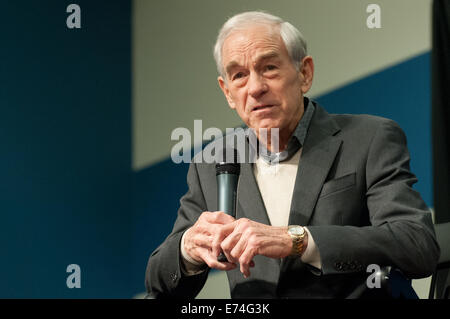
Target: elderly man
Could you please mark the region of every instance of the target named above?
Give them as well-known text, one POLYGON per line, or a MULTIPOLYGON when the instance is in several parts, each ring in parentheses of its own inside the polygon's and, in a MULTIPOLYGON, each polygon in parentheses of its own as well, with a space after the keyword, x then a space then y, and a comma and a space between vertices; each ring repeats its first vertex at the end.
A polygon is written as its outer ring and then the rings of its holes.
POLYGON ((367 265, 395 266, 410 278, 429 276, 435 268, 439 255, 430 214, 419 194, 411 186, 417 181, 409 168, 409 155, 404 134, 396 123, 387 119, 365 115, 331 115, 316 103, 305 97, 312 84, 314 69, 313 59, 307 55, 305 42, 297 29, 279 18, 262 12, 245 12, 230 18, 219 32, 214 53, 220 75, 218 81, 230 107, 236 111, 246 125, 257 135, 259 146, 268 150, 254 162, 241 164, 237 209, 235 218, 217 210, 216 187, 214 164, 191 163, 188 174, 189 191, 183 198, 172 233, 150 256, 146 274, 146 284, 149 295, 155 297, 194 297, 201 289, 211 268, 227 271, 232 298, 354 298, 366 296, 367 265), (260 129, 270 132, 277 130, 279 153, 268 140, 259 135, 260 129), (221 251, 228 261, 218 261, 221 251))

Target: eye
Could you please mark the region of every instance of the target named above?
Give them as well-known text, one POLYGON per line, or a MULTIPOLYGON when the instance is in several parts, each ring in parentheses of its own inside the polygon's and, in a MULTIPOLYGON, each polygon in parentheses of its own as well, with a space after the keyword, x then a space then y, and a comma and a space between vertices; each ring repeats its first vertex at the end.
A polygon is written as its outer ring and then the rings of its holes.
POLYGON ((271 71, 276 69, 278 68, 274 65, 266 65, 265 69, 268 71, 271 71))
POLYGON ((235 76, 234 74, 232 78, 233 80, 242 78, 244 75, 244 73, 243 72, 239 72, 235 74, 235 76))

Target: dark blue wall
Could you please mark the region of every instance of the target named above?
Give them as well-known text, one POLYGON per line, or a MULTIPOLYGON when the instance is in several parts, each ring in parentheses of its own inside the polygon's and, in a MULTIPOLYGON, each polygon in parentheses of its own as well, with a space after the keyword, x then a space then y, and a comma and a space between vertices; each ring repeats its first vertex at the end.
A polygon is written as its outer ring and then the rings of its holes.
POLYGON ((140 291, 145 291, 144 282, 145 271, 148 259, 153 250, 167 237, 171 231, 176 218, 178 209, 180 205, 180 198, 188 191, 186 180, 189 164, 175 164, 169 159, 158 163, 140 171, 134 174, 134 182, 133 201, 134 205, 133 238, 133 263, 132 278, 133 286, 140 291))
POLYGON ((75 1, 81 8, 81 30, 66 28, 66 7, 74 1, 2 1, 0 5, 1 18, 0 83, 0 246, 0 297, 76 298, 81 297, 131 297, 135 291, 130 284, 131 174, 130 19, 130 1, 75 1), (73 263, 81 266, 81 289, 68 289, 66 285, 66 266, 73 263))

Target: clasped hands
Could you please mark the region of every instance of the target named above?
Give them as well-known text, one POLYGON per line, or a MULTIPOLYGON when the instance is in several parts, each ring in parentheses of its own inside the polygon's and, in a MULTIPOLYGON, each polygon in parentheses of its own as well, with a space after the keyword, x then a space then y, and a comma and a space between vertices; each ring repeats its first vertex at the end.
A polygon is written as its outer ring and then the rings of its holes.
POLYGON ((239 262, 241 272, 245 278, 250 277, 250 268, 254 267, 253 257, 257 255, 262 255, 271 258, 284 258, 290 254, 292 247, 292 240, 287 231, 287 227, 279 227, 271 226, 256 222, 246 218, 236 219, 222 212, 218 211, 216 212, 203 212, 193 226, 186 231, 184 242, 184 248, 191 258, 199 262, 204 262, 211 268, 222 270, 230 270, 236 268, 239 262), (227 258, 228 262, 221 262, 216 260, 222 251, 227 258))

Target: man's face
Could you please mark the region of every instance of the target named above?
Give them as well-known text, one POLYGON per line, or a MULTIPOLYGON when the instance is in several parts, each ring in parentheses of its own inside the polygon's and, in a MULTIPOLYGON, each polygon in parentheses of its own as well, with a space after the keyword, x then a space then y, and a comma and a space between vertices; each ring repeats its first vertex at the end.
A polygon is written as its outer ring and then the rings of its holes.
POLYGON ((225 40, 222 50, 222 62, 226 78, 219 77, 219 84, 223 91, 231 108, 235 109, 246 125, 256 130, 260 128, 279 128, 281 136, 286 130, 291 135, 304 111, 303 100, 303 94, 307 92, 311 86, 313 66, 311 57, 304 58, 302 66, 307 66, 308 70, 298 72, 292 62, 279 32, 264 25, 255 25, 244 30, 232 32, 225 40))

